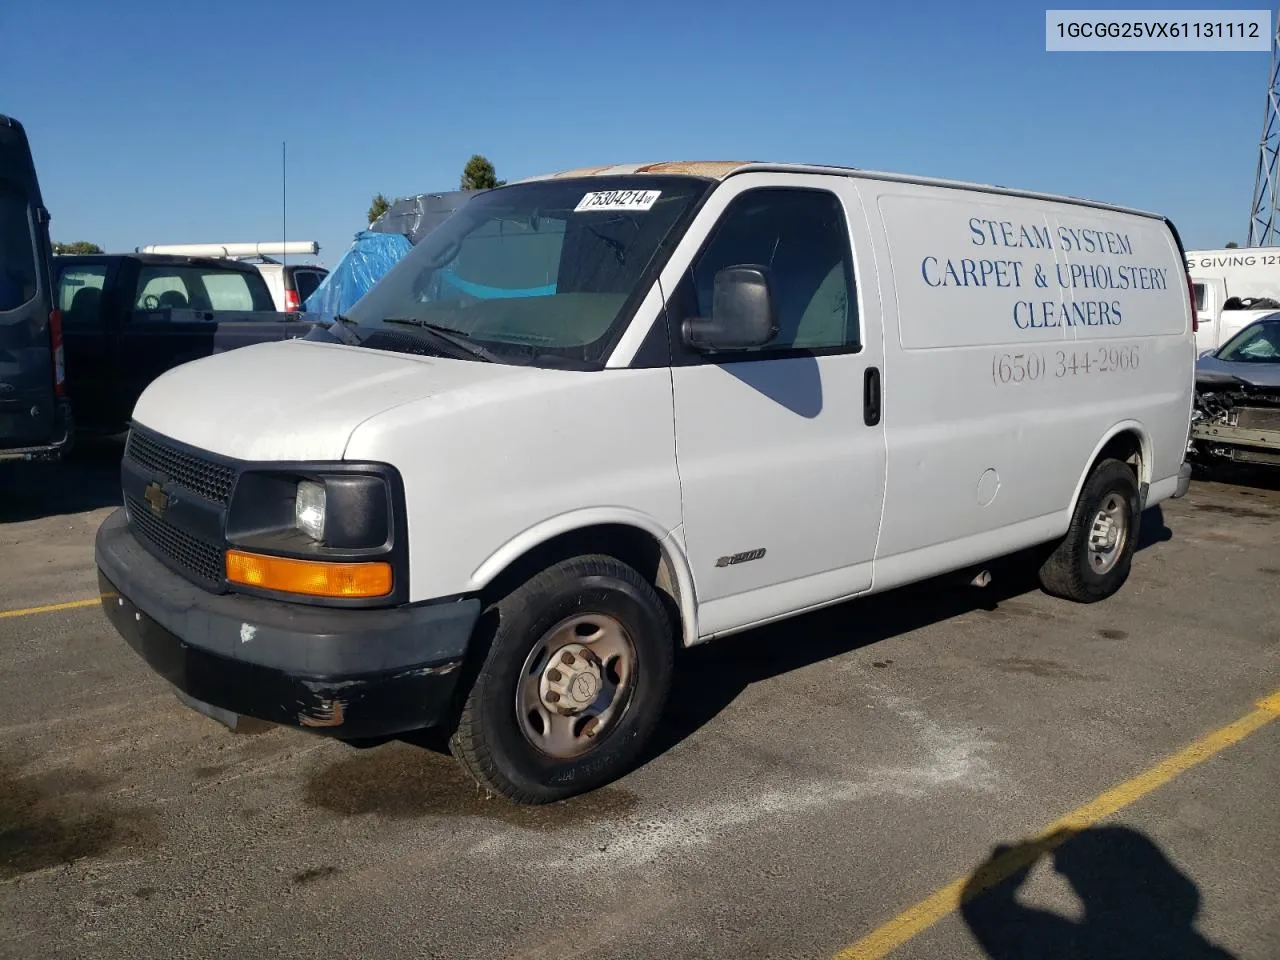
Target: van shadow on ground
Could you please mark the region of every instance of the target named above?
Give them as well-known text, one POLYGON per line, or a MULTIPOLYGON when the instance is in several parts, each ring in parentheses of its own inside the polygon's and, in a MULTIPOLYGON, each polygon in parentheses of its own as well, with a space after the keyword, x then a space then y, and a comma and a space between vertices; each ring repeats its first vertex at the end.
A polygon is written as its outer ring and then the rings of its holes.
MULTIPOLYGON (((984 565, 993 575, 988 587, 971 587, 963 575, 942 577, 864 598, 857 599, 678 652, 675 675, 664 720, 641 762, 649 762, 690 736, 724 710, 751 684, 823 661, 914 630, 979 610, 995 611, 1002 603, 1039 589, 1037 573, 1045 549, 1020 552, 984 565)), ((1143 514, 1137 547, 1139 551, 1173 538, 1158 505, 1143 514)))
POLYGON ((69 456, 58 462, 0 462, 0 523, 18 522, 71 514, 117 505, 121 502, 120 481, 120 464, 123 454, 123 441, 119 438, 93 438, 78 441, 69 456))
POLYGON ((1149 957, 1164 960, 1234 960, 1231 954, 1209 942, 1194 928, 1202 899, 1197 883, 1181 872, 1147 835, 1125 826, 1109 825, 1059 833, 994 849, 988 859, 971 874, 961 896, 960 914, 974 938, 992 960, 1114 960, 1149 957), (1080 919, 1020 902, 1017 895, 1036 865, 1042 862, 1066 880, 1084 910, 1080 919))

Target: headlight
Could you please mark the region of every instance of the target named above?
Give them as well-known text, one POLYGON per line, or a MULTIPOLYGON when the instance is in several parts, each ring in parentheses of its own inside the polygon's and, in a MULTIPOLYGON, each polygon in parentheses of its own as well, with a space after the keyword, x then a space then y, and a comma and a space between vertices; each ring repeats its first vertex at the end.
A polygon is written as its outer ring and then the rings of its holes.
POLYGON ((325 532, 326 492, 323 484, 305 480, 298 483, 295 501, 295 524, 297 528, 318 542, 323 542, 325 532))
POLYGON ((336 557, 335 550, 377 551, 391 549, 395 540, 396 519, 392 501, 402 497, 394 474, 334 468, 323 465, 301 465, 296 468, 256 469, 243 472, 237 479, 225 526, 227 541, 235 546, 266 551, 303 551, 298 555, 336 557))
POLYGON ((398 472, 386 464, 343 463, 253 464, 237 476, 225 520, 225 577, 230 589, 329 605, 384 606, 408 601, 407 523, 404 514, 404 488, 398 472))

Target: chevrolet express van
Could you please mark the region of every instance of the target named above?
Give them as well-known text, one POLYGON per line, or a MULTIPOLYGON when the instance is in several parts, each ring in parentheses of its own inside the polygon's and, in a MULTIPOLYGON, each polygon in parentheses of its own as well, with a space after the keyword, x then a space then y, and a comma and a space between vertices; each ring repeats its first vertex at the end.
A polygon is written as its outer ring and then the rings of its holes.
POLYGON ((667 700, 676 649, 1044 544, 1040 581, 1049 593, 1083 603, 1108 598, 1128 577, 1143 508, 1184 493, 1196 337, 1181 244, 1170 222, 1157 215, 1064 197, 851 169, 742 163, 672 163, 597 168, 516 183, 479 195, 418 244, 344 316, 298 340, 257 345, 188 363, 157 378, 138 401, 122 467, 124 505, 101 525, 95 548, 106 612, 123 637, 194 707, 229 722, 246 715, 358 742, 433 727, 482 786, 517 802, 541 803, 599 786, 625 772, 649 739, 667 700))

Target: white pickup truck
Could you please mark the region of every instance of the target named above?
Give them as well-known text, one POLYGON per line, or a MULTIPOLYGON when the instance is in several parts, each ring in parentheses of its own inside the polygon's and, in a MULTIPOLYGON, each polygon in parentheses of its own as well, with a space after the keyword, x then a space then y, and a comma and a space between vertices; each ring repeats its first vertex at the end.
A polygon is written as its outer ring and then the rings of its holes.
POLYGON ((1197 348, 1201 353, 1218 348, 1255 320, 1280 310, 1280 248, 1265 247, 1190 251, 1186 252, 1186 264, 1193 286, 1197 316, 1197 348))

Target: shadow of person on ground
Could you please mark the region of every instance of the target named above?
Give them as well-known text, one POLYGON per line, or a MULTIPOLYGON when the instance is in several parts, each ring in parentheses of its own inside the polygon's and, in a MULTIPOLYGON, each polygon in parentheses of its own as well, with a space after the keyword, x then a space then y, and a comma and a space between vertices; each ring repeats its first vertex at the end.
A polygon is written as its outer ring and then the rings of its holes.
POLYGON ((1113 960, 1143 958, 1166 960, 1234 960, 1232 955, 1204 938, 1194 927, 1202 898, 1196 883, 1178 870, 1153 841, 1137 830, 1121 826, 1101 826, 1077 832, 1066 830, 1013 846, 1000 846, 971 876, 961 896, 961 914, 971 933, 992 960, 1113 960), (1016 896, 1035 865, 1046 857, 1083 903, 1083 917, 1078 920, 1056 912, 1019 903, 1016 896))
POLYGON ((54 462, 21 462, 0 464, 0 523, 26 521, 71 514, 117 505, 121 502, 120 467, 124 444, 119 437, 81 439, 63 460, 54 462))

